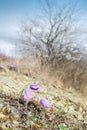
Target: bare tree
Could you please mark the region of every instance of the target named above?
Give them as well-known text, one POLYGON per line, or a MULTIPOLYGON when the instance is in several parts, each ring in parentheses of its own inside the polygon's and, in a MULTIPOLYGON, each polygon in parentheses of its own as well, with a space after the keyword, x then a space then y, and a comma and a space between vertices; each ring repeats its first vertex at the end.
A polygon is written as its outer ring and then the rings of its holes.
POLYGON ((54 1, 52 5, 49 0, 45 0, 45 4, 41 1, 40 0, 42 10, 40 15, 34 19, 23 23, 25 24, 22 24, 22 37, 19 43, 20 52, 27 55, 34 55, 39 56, 42 64, 44 63, 46 64, 50 62, 52 63, 54 60, 55 59, 60 60, 66 58, 70 58, 74 59, 79 57, 82 52, 81 53, 81 48, 79 43, 78 45, 78 41, 80 44, 82 41, 79 41, 79 37, 82 35, 79 31, 81 26, 81 24, 79 24, 77 19, 82 16, 82 11, 76 8, 72 8, 69 3, 68 5, 61 8, 62 7, 59 7, 55 0, 54 1))
POLYGON ((17 43, 19 53, 20 53, 27 56, 31 56, 31 55, 36 58, 39 59, 40 66, 39 70, 41 70, 43 65, 48 65, 50 74, 58 76, 58 80, 59 78, 61 82, 62 80, 64 84, 64 86, 67 82, 69 84, 65 86, 72 86, 82 91, 87 92, 85 89, 87 90, 87 57, 84 48, 84 43, 86 43, 87 39, 86 31, 83 30, 84 17, 86 13, 86 10, 82 10, 77 7, 79 6, 73 5, 73 6, 70 4, 62 6, 59 6, 56 0, 46 0, 42 1, 40 0, 41 10, 40 14, 31 20, 32 19, 30 19, 26 21, 22 24, 21 35, 20 39, 18 41, 18 45, 17 43))

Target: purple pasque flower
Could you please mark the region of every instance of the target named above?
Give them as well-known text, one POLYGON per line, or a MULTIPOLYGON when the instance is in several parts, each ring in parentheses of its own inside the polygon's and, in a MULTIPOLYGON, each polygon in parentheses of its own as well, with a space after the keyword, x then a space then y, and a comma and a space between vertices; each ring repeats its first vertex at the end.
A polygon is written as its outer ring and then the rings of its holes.
POLYGON ((48 108, 49 106, 49 105, 46 99, 42 98, 41 100, 40 98, 40 105, 45 108, 48 108))
POLYGON ((11 67, 15 67, 16 66, 15 62, 11 62, 10 65, 11 67))
POLYGON ((23 92, 24 98, 24 100, 29 100, 31 96, 30 91, 27 89, 26 88, 23 92))
POLYGON ((1 65, 2 67, 6 67, 6 64, 5 63, 1 63, 1 65))
POLYGON ((31 84, 30 87, 32 90, 38 90, 39 89, 39 85, 37 84, 31 84))

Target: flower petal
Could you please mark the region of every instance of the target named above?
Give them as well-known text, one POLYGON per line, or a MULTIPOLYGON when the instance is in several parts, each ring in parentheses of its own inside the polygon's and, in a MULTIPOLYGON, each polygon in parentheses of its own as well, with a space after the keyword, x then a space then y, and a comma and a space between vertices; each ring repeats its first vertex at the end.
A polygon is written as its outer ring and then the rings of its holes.
POLYGON ((23 93, 24 95, 24 100, 29 100, 31 96, 30 91, 27 89, 25 89, 23 93))
POLYGON ((43 99, 40 99, 40 102, 41 106, 45 107, 43 108, 48 108, 49 107, 48 103, 45 99, 41 98, 43 99))
POLYGON ((31 84, 30 87, 32 90, 38 90, 39 89, 39 85, 35 84, 31 84))

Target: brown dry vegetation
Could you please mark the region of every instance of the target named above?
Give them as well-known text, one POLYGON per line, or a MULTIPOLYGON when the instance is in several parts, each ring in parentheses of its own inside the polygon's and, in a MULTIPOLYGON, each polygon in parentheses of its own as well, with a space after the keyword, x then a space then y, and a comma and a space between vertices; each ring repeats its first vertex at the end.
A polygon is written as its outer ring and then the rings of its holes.
POLYGON ((6 55, 1 54, 0 57, 0 63, 4 63, 8 65, 7 66, 11 71, 11 69, 17 71, 19 73, 21 73, 27 76, 36 76, 51 82, 56 85, 60 86, 61 87, 68 88, 72 87, 76 90, 80 92, 85 95, 86 95, 87 91, 87 61, 83 60, 78 60, 80 61, 74 60, 76 61, 72 60, 63 59, 58 62, 58 60, 56 59, 52 62, 46 65, 41 66, 40 60, 34 58, 34 57, 29 58, 23 57, 25 58, 11 58, 4 56, 6 55), (12 66, 11 68, 10 63, 13 62, 15 63, 15 66, 12 66))
POLYGON ((55 62, 51 65, 50 66, 51 70, 50 72, 52 75, 53 73, 56 78, 57 76, 56 80, 57 78, 61 80, 64 85, 64 86, 68 87, 72 87, 75 88, 75 89, 80 91, 86 95, 87 89, 86 85, 87 87, 87 61, 83 60, 81 60, 77 61, 79 60, 72 61, 74 60, 70 60, 64 59, 66 60, 62 60, 58 62, 59 61, 53 61, 55 62))
POLYGON ((82 94, 86 95, 87 91, 87 62, 85 61, 79 61, 65 60, 61 61, 54 63, 56 62, 52 63, 54 64, 50 63, 47 65, 40 66, 40 62, 37 61, 39 60, 24 59, 20 59, 22 60, 17 60, 17 66, 18 72, 25 74, 26 76, 30 76, 31 75, 36 76, 38 77, 47 79, 49 81, 54 83, 58 85, 58 84, 62 84, 60 86, 65 88, 69 88, 72 87, 76 90, 81 92, 82 94))
MULTIPOLYGON (((63 78, 67 78, 66 83, 62 77, 65 74, 69 75, 69 72, 71 75, 71 70, 74 73, 78 72, 71 69, 76 69, 75 68, 79 63, 74 62, 70 65, 71 62, 67 62, 70 66, 70 71, 68 66, 66 69, 63 63, 62 63, 60 68, 58 67, 58 72, 57 70, 55 74, 55 70, 50 70, 52 69, 51 65, 41 67, 39 62, 32 58, 28 59, 23 58, 21 59, 16 59, 18 58, 13 59, 9 59, 9 57, 7 57, 5 61, 3 59, 1 63, 8 63, 9 65, 5 66, 6 67, 1 66, 0 71, 0 129, 5 130, 9 129, 10 130, 25 130, 23 129, 30 130, 58 130, 56 129, 63 130, 86 130, 87 128, 87 106, 86 97, 82 96, 79 92, 77 92, 69 86, 67 88, 67 84, 69 85, 73 84, 71 76, 69 80, 67 76, 63 78), (24 86, 29 87, 30 86, 26 86, 32 83, 36 83, 40 85, 40 90, 36 92, 32 92, 33 98, 28 102, 27 107, 25 102, 23 99, 20 95, 21 90, 23 90, 24 86), (38 100, 41 96, 42 97, 46 98, 49 102, 49 109, 46 111, 41 107, 38 101, 38 100), (10 63, 14 61, 16 64, 16 66, 10 66, 10 63), (59 75, 59 70, 61 73, 61 75, 59 75), (65 69, 68 70, 69 71, 65 71, 65 69), (27 114, 30 113, 30 115, 27 114), (52 72, 50 73, 47 72, 52 72)), ((83 63, 82 66, 78 66, 83 68, 83 63)), ((85 68, 85 63, 84 66, 85 68)))

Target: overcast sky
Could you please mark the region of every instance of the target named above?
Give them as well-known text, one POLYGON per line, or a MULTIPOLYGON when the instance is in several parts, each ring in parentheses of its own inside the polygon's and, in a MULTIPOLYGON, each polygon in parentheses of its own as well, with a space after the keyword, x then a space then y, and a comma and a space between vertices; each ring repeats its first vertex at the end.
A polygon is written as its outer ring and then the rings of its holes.
MULTIPOLYGON (((14 51, 12 50, 14 50, 14 46, 15 40, 18 36, 18 34, 20 27, 21 21, 28 17, 32 17, 37 14, 38 14, 40 7, 40 5, 39 0, 0 0, 0 51, 6 53, 8 55, 13 55, 14 51)), ((79 2, 79 6, 80 8, 85 10, 86 8, 87 10, 87 0, 69 0, 72 2, 70 3, 78 1, 79 2)), ((68 0, 55 0, 60 4, 64 4, 68 2, 68 0)), ((87 23, 85 20, 83 24, 83 26, 85 30, 85 25, 87 25, 86 23, 87 23)), ((52 1, 54 0, 49 0, 52 1)), ((43 1, 45 0, 41 0, 43 1)))

